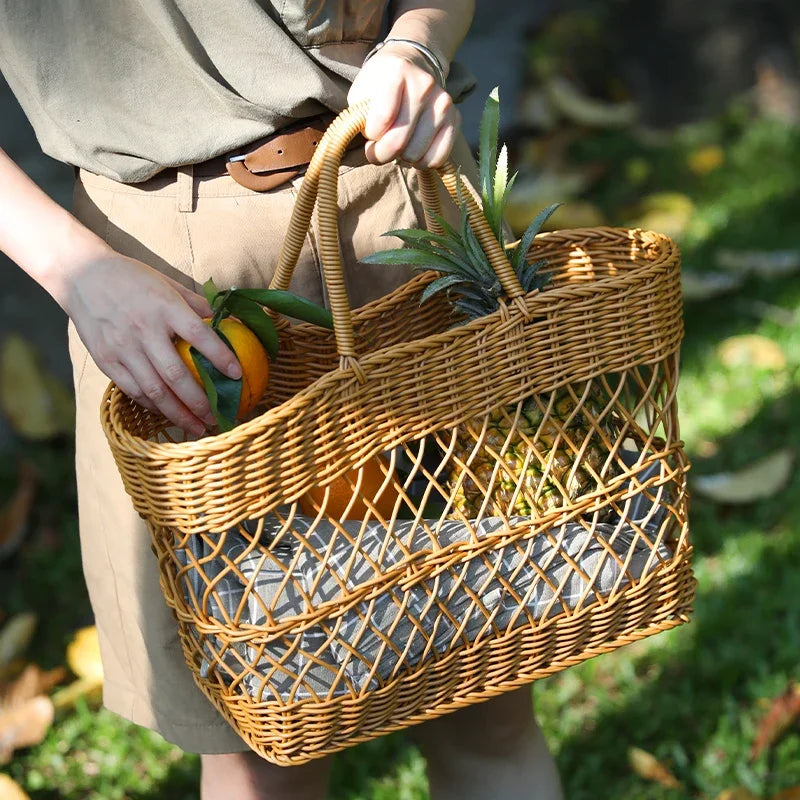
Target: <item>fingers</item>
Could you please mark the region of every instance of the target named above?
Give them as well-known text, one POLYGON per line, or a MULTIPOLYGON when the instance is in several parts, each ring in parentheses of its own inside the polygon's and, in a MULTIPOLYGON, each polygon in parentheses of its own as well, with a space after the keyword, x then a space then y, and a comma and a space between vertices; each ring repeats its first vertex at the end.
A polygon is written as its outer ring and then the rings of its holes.
POLYGON ((439 87, 430 71, 422 67, 409 54, 402 51, 380 52, 364 67, 354 83, 348 98, 350 104, 369 98, 370 102, 364 133, 368 141, 365 147, 366 158, 373 164, 385 164, 397 159, 423 167, 436 167, 444 164, 451 152, 460 123, 460 116, 449 94, 439 87))
POLYGON ((186 302, 192 310, 202 318, 206 318, 212 316, 212 309, 205 297, 187 288, 176 281, 172 281, 176 290, 186 302))
POLYGON ((180 410, 187 409, 196 420, 202 420, 209 425, 214 423, 214 417, 211 411, 208 399, 203 388, 197 382, 178 354, 172 342, 167 339, 145 343, 147 358, 161 384, 150 371, 148 375, 158 396, 154 398, 149 392, 147 395, 151 401, 155 403, 160 410, 177 424, 181 424, 178 420, 165 412, 157 402, 164 393, 163 388, 168 388, 170 393, 178 402, 180 410))
MULTIPOLYGON (((437 88, 434 78, 428 73, 409 65, 409 69, 414 71, 406 76, 400 92, 399 109, 390 127, 375 141, 372 150, 374 163, 383 164, 402 157, 408 145, 416 133, 423 141, 425 137, 432 139, 436 132, 433 111, 434 99, 438 101, 440 96, 447 96, 442 90, 437 88), (423 127, 418 131, 421 123, 423 127)), ((426 147, 420 155, 424 154, 426 147)))
POLYGON ((415 165, 425 168, 438 168, 444 166, 450 157, 455 144, 461 118, 457 109, 453 108, 452 113, 455 119, 451 124, 442 125, 425 154, 415 165))
POLYGON ((447 93, 442 92, 423 112, 410 139, 405 146, 400 157, 409 163, 422 167, 433 167, 442 166, 448 157, 455 141, 456 132, 460 123, 460 114, 447 93))
POLYGON ((404 97, 404 88, 401 84, 400 90, 375 94, 372 98, 367 114, 364 131, 364 135, 367 140, 374 141, 379 139, 391 129, 400 111, 404 97))
POLYGON ((184 314, 177 314, 172 318, 173 332, 187 341, 201 353, 219 370, 232 379, 239 379, 242 375, 241 368, 235 356, 218 335, 199 317, 188 311, 184 314))
POLYGON ((129 397, 142 406, 152 411, 156 410, 155 406, 151 403, 127 368, 116 362, 114 363, 106 363, 102 365, 102 370, 107 377, 112 381, 129 397))
MULTIPOLYGON (((173 391, 170 384, 162 377, 143 351, 130 356, 125 368, 130 374, 135 384, 127 394, 137 402, 158 411, 175 425, 198 436, 206 432, 206 426, 201 418, 190 409, 173 391)), ((199 386, 195 383, 205 405, 205 410, 200 412, 204 417, 210 414, 208 402, 199 386)), ((185 366, 178 358, 181 369, 191 378, 185 366)), ((173 370, 177 374, 177 367, 173 370)))

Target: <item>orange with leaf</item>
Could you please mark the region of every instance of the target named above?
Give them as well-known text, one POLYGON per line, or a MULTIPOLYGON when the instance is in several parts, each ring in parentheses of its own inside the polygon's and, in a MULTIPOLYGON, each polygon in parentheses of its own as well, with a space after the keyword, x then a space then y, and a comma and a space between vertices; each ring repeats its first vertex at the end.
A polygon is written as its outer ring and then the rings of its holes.
MULTIPOLYGON (((237 419, 242 419, 253 410, 263 396, 268 384, 269 374, 269 358, 266 350, 257 336, 244 323, 233 317, 226 317, 219 322, 217 330, 229 344, 242 368, 241 395, 236 415, 237 419)), ((176 349, 198 383, 204 384, 190 352, 191 346, 185 339, 179 339, 176 343, 176 349)), ((213 318, 206 318, 205 322, 210 325, 213 318)))
POLYGON ((328 310, 289 291, 266 289, 239 289, 235 287, 220 291, 210 279, 202 288, 214 312, 206 321, 235 354, 242 368, 242 377, 236 380, 229 378, 220 372, 185 340, 178 339, 175 347, 195 378, 204 388, 220 430, 230 430, 237 420, 241 420, 254 410, 262 400, 268 385, 271 360, 277 359, 278 350, 278 335, 272 319, 265 310, 269 309, 293 318, 313 323, 329 329, 333 327, 332 316, 328 310))

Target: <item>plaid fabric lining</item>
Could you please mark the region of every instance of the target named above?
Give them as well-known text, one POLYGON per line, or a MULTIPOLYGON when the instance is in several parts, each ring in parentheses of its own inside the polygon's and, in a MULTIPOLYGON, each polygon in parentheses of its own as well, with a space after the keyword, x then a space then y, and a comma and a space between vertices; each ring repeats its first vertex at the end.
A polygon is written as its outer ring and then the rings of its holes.
MULTIPOLYGON (((241 642, 227 646, 215 636, 195 637, 206 654, 200 673, 207 677, 215 650, 224 664, 223 681, 239 680, 243 690, 259 701, 274 700, 285 702, 310 697, 322 698, 376 688, 407 669, 463 644, 586 606, 636 580, 673 557, 667 544, 652 545, 665 518, 662 486, 632 496, 622 521, 597 523, 573 521, 531 538, 496 548, 443 568, 433 577, 405 587, 395 585, 369 600, 333 614, 299 633, 276 637, 264 644, 241 642)), ((296 514, 291 521, 292 535, 283 534, 269 551, 254 542, 270 542, 284 526, 277 515, 243 523, 249 537, 236 529, 226 532, 221 552, 213 537, 188 536, 188 552, 176 547, 187 602, 224 624, 259 626, 300 615, 374 579, 408 557, 403 546, 412 553, 431 550, 430 532, 410 521, 398 521, 388 543, 383 525, 356 521, 339 523, 349 536, 338 535, 333 524, 322 521, 311 530, 314 519, 296 514)), ((455 519, 439 524, 435 531, 441 547, 475 540, 469 528, 455 519)), ((488 517, 474 525, 479 539, 504 528, 501 518, 488 517)), ((656 463, 636 476, 643 482, 660 469, 656 463)), ((514 517, 511 524, 524 523, 524 518, 514 517)))

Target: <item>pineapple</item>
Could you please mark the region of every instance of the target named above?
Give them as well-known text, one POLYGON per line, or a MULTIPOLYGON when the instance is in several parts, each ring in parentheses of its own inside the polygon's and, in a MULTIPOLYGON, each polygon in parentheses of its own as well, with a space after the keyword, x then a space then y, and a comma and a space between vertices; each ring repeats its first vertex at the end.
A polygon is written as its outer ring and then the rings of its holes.
MULTIPOLYGON (((446 451, 452 448, 451 465, 444 483, 456 510, 470 519, 478 516, 483 508, 490 514, 535 516, 545 514, 596 489, 601 472, 605 481, 617 473, 604 440, 614 440, 614 424, 605 410, 606 402, 596 388, 573 386, 571 392, 565 387, 548 396, 531 396, 518 404, 495 409, 485 417, 461 424, 454 432, 455 442, 439 435, 440 444, 446 451), (601 426, 604 436, 595 431, 588 416, 601 426)), ((458 229, 434 214, 442 233, 413 230, 397 230, 386 233, 404 241, 405 248, 378 252, 366 259, 370 263, 409 264, 443 273, 426 287, 421 302, 442 290, 467 321, 492 313, 507 298, 468 220, 465 203, 460 200, 461 219, 458 229)), ((549 206, 537 215, 516 245, 505 245, 503 213, 515 176, 508 178, 508 157, 505 145, 498 152, 499 100, 496 88, 489 97, 481 121, 479 157, 482 209, 498 241, 504 247, 522 287, 527 293, 544 287, 549 280, 544 261, 529 262, 527 255, 535 236, 559 204, 549 206)))

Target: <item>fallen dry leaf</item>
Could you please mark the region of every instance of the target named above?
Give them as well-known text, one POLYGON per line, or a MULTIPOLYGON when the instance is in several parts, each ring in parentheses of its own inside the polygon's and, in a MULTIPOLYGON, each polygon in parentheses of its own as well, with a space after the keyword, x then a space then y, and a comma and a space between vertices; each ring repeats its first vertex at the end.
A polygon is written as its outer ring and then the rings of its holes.
POLYGON ((681 782, 652 754, 639 748, 631 747, 628 751, 629 763, 636 774, 647 780, 655 782, 667 788, 682 788, 681 782))
POLYGON ((725 155, 721 147, 717 145, 709 145, 698 148, 690 153, 688 159, 688 165, 690 170, 697 175, 704 176, 724 165, 725 155))
POLYGON ((703 300, 728 293, 743 285, 743 277, 723 272, 700 272, 684 269, 681 273, 681 281, 684 300, 695 301, 703 300))
POLYGON ((102 696, 102 683, 93 679, 83 678, 79 678, 68 685, 57 690, 51 697, 52 702, 55 710, 59 712, 72 707, 76 704, 79 699, 85 699, 89 701, 99 700, 102 696))
POLYGON ((735 472, 725 472, 708 475, 697 475, 692 479, 691 484, 696 494, 704 496, 717 502, 734 505, 751 503, 758 500, 774 496, 786 486, 792 474, 794 462, 794 451, 790 448, 783 448, 735 472))
POLYGON ((774 278, 788 276, 800 270, 800 249, 788 250, 758 251, 752 250, 738 251, 726 249, 720 249, 715 256, 717 267, 744 275, 754 274, 766 278, 774 278))
POLYGON ((715 800, 761 800, 758 796, 754 794, 744 787, 737 787, 724 790, 715 800))
POLYGON ((21 674, 11 681, 0 687, 0 710, 9 709, 41 694, 47 695, 54 687, 66 678, 66 670, 62 666, 46 671, 31 663, 25 667, 21 674))
POLYGON ((771 797, 770 800, 800 800, 800 786, 796 786, 782 791, 771 797))
POLYGON ((754 760, 779 741, 800 718, 800 684, 792 684, 785 691, 773 699, 769 709, 759 725, 751 750, 751 759, 754 760))
POLYGON ((25 668, 27 662, 21 658, 14 658, 12 661, 0 668, 0 683, 7 683, 21 674, 25 668))
POLYGON ((675 192, 665 192, 649 195, 643 199, 640 206, 639 216, 630 223, 630 227, 640 228, 644 230, 653 230, 674 238, 680 238, 695 215, 695 207, 693 202, 687 195, 675 192))
POLYGON ((29 796, 23 790, 10 776, 0 773, 0 800, 30 800, 29 796))
POLYGON ((721 361, 726 367, 749 366, 773 370, 780 370, 785 368, 787 363, 786 357, 781 348, 777 343, 767 337, 756 334, 746 334, 729 337, 722 341, 716 350, 721 361))
POLYGON ((0 631, 0 670, 2 670, 26 649, 32 639, 37 622, 37 616, 31 612, 25 612, 11 618, 0 631))
POLYGON ((66 672, 62 666, 46 672, 35 665, 28 665, 16 679, 3 686, 0 692, 0 764, 9 760, 14 750, 39 743, 43 738, 52 723, 54 715, 54 707, 50 699, 45 696, 56 684, 64 679, 66 672))
POLYGON ((8 418, 15 432, 24 437, 37 440, 47 439, 58 435, 71 433, 74 428, 74 404, 71 392, 59 381, 41 367, 37 351, 32 345, 20 336, 12 334, 6 338, 0 350, 0 408, 8 418))
POLYGON ((599 128, 616 128, 630 126, 637 118, 637 107, 633 102, 610 103, 589 97, 582 93, 575 84, 562 75, 556 75, 547 79, 544 85, 545 92, 553 108, 569 121, 582 125, 599 128))
POLYGON ((0 763, 7 763, 15 750, 40 743, 44 738, 54 719, 54 709, 53 704, 49 698, 41 695, 30 699, 19 705, 7 711, 0 712, 0 763))
POLYGON ((70 669, 80 678, 84 678, 102 682, 103 678, 102 664, 100 654, 98 635, 96 626, 90 626, 78 630, 67 648, 66 657, 70 669))
POLYGON ((17 486, 12 496, 0 510, 0 560, 16 551, 27 530, 27 524, 34 500, 37 476, 36 471, 31 463, 23 460, 20 465, 17 486))
POLYGON ((72 706, 80 698, 88 696, 99 696, 103 682, 103 674, 96 626, 79 629, 67 648, 67 662, 70 668, 78 677, 74 682, 54 693, 51 700, 56 710, 61 710, 72 706))

